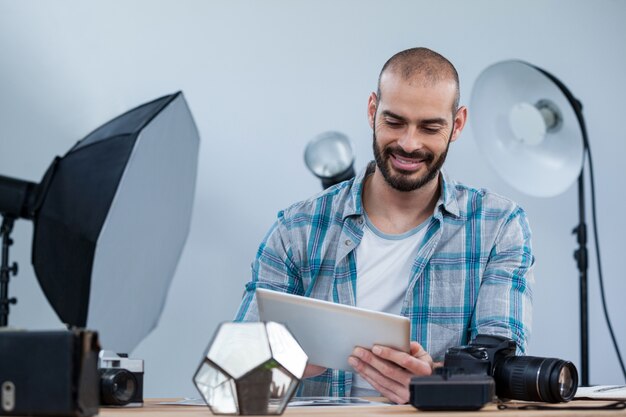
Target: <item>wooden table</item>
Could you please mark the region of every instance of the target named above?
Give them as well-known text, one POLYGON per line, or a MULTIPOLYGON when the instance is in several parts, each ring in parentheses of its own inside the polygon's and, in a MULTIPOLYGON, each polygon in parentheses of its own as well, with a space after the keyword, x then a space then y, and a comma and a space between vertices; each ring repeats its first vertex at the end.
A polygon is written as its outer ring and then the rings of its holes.
MULTIPOLYGON (((365 417, 374 416, 415 417, 416 414, 429 415, 440 417, 456 417, 467 416, 482 417, 486 416, 523 417, 557 417, 572 416, 576 417, 593 416, 609 417, 618 416, 626 416, 626 410, 572 410, 571 406, 598 406, 611 403, 607 401, 572 401, 574 402, 556 405, 564 410, 520 410, 516 409, 498 410, 495 404, 488 405, 479 411, 459 412, 439 412, 429 413, 417 410, 409 405, 376 406, 310 407, 299 407, 289 408, 285 411, 284 416, 328 417, 361 416, 365 417)), ((176 401, 176 399, 148 399, 142 408, 101 408, 99 415, 103 417, 204 417, 213 415, 207 407, 171 405, 162 405, 157 403, 164 401, 176 401)), ((518 403, 511 403, 511 405, 521 405, 518 403)))

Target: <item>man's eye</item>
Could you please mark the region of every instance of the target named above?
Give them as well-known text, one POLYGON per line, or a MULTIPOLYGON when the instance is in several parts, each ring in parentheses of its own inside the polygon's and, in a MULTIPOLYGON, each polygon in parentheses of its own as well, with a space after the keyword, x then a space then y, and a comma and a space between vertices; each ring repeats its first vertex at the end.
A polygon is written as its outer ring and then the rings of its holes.
POLYGON ((430 128, 424 127, 423 129, 425 133, 430 134, 435 134, 439 132, 441 130, 438 128, 430 128))
POLYGON ((402 123, 397 121, 393 121, 387 120, 386 123, 389 127, 396 128, 398 128, 402 126, 402 123))

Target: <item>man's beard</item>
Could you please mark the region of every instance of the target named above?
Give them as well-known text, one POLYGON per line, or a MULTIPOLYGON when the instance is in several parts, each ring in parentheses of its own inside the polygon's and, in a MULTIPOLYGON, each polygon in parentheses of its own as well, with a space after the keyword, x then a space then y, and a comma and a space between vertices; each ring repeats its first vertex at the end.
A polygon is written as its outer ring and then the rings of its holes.
POLYGON ((404 192, 413 191, 422 187, 437 177, 445 161, 450 143, 449 139, 445 151, 437 157, 431 152, 424 150, 419 150, 408 153, 398 146, 389 146, 382 150, 378 147, 375 130, 374 128, 373 137, 373 149, 376 163, 382 174, 386 182, 393 188, 399 191, 404 192), (415 159, 419 159, 426 165, 427 171, 423 176, 416 178, 411 177, 415 174, 410 171, 406 171, 391 167, 389 160, 392 154, 402 157, 415 159), (393 169, 397 174, 393 173, 393 169))

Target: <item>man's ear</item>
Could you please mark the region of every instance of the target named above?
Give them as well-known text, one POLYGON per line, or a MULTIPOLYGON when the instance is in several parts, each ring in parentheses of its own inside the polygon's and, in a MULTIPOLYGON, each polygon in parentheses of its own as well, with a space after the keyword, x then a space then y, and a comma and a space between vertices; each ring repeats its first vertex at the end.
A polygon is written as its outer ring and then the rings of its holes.
POLYGON ((368 114, 368 119, 370 126, 373 130, 376 113, 378 98, 375 92, 372 92, 369 97, 368 102, 368 106, 367 110, 368 114))
POLYGON ((450 140, 452 142, 458 138, 462 131, 465 125, 467 120, 467 116, 468 112, 467 107, 461 106, 457 111, 454 118, 453 125, 454 130, 450 140))

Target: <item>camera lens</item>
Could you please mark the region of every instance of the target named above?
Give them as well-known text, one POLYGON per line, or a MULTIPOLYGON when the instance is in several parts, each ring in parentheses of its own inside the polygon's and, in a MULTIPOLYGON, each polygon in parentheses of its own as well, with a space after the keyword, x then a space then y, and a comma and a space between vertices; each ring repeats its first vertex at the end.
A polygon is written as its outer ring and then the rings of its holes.
POLYGON ((575 394, 577 390, 578 374, 577 376, 576 368, 570 363, 568 362, 566 363, 572 366, 563 366, 560 371, 558 378, 559 389, 559 393, 562 398, 565 398, 566 401, 572 398, 575 394), (575 375, 572 375, 572 370, 574 371, 575 375))
POLYGON ((527 356, 511 356, 503 359, 496 364, 493 375, 496 382, 496 395, 501 398, 557 403, 569 401, 575 395, 578 385, 578 374, 574 365, 570 362, 559 359, 527 356))
POLYGON ((128 404, 135 395, 138 386, 136 378, 130 371, 123 369, 107 369, 102 371, 101 372, 101 382, 100 386, 101 400, 101 404, 106 405, 117 405, 122 406, 128 404))

